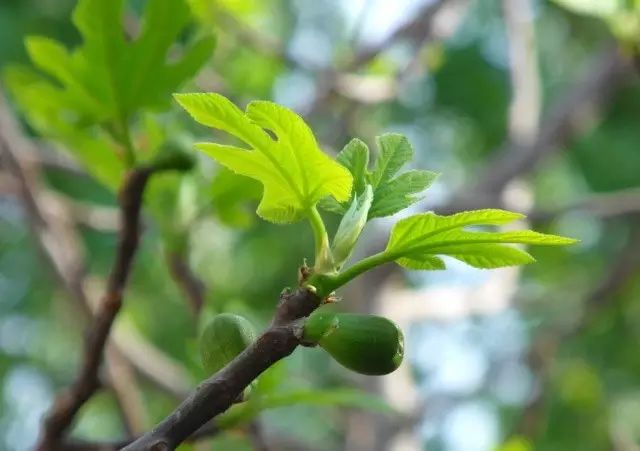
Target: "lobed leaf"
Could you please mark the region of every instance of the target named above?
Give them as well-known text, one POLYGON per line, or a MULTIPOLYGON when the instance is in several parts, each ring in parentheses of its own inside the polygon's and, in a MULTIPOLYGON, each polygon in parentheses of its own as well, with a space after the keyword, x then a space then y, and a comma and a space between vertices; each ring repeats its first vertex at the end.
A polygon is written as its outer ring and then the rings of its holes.
POLYGON ((375 188, 391 180, 394 175, 407 163, 413 158, 413 150, 407 138, 402 135, 393 133, 389 133, 376 137, 376 142, 380 152, 377 158, 372 172, 369 177, 369 181, 375 188))
POLYGON ((364 192, 367 182, 367 176, 369 160, 369 150, 366 144, 362 141, 356 138, 350 141, 337 156, 337 161, 347 168, 352 173, 354 180, 354 190, 358 193, 364 192))
POLYGON ((390 216, 408 207, 422 198, 422 197, 415 194, 425 191, 436 180, 438 174, 430 171, 416 170, 412 170, 402 174, 377 188, 372 207, 369 213, 369 218, 390 216))
POLYGON ((369 159, 369 150, 366 144, 361 140, 354 138, 338 153, 336 160, 351 172, 353 179, 353 191, 349 201, 343 202, 338 202, 335 198, 330 196, 324 198, 319 201, 319 207, 327 211, 342 215, 346 213, 353 199, 356 194, 363 195, 367 181, 367 171, 369 159))
POLYGON ((210 56, 214 43, 212 36, 202 37, 191 44, 180 46, 180 59, 169 60, 169 50, 174 48, 189 20, 190 10, 185 0, 148 0, 142 19, 141 31, 137 39, 126 39, 123 30, 124 0, 79 0, 73 14, 73 21, 82 38, 82 44, 71 50, 51 38, 35 36, 26 38, 25 45, 33 64, 39 71, 20 66, 8 67, 3 74, 9 90, 30 123, 40 134, 63 143, 94 177, 114 189, 124 170, 121 142, 125 141, 121 128, 134 114, 146 109, 155 109, 165 106, 180 84, 194 75, 210 56))
POLYGON ((489 209, 464 212, 448 216, 442 216, 432 213, 419 214, 399 221, 393 228, 385 253, 403 266, 414 269, 445 269, 442 260, 437 259, 437 255, 448 255, 477 268, 493 268, 525 264, 535 261, 532 256, 521 250, 503 245, 506 244, 563 245, 574 243, 573 239, 540 233, 528 230, 501 232, 471 231, 463 229, 468 226, 502 225, 523 217, 521 214, 500 210, 489 209))
MULTIPOLYGON (((142 19, 142 28, 138 38, 130 41, 125 38, 122 23, 124 11, 124 0, 80 0, 73 14, 73 21, 83 40, 82 45, 70 52, 59 42, 45 37, 33 36, 26 38, 25 45, 33 64, 54 80, 39 79, 38 83, 48 85, 59 92, 58 98, 48 99, 54 107, 59 97, 63 98, 58 112, 62 113, 64 107, 71 109, 75 115, 93 123, 115 120, 122 121, 140 109, 161 107, 167 103, 168 95, 176 90, 182 82, 194 75, 210 56, 214 43, 211 37, 206 36, 183 48, 182 57, 174 61, 168 61, 168 53, 189 21, 190 11, 185 0, 148 0, 142 19)), ((31 105, 21 105, 28 113, 31 105)))
POLYGON ((312 132, 303 120, 291 110, 270 102, 261 101, 249 103, 245 114, 230 101, 219 94, 208 93, 204 94, 178 94, 174 97, 194 119, 202 124, 225 131, 248 145, 250 149, 213 143, 199 143, 196 147, 236 173, 258 180, 262 183, 264 190, 257 212, 264 219, 278 223, 294 222, 302 218, 321 198, 330 195, 339 201, 347 201, 351 193, 352 177, 348 170, 320 150, 312 132), (275 138, 266 131, 272 132, 275 138))
MULTIPOLYGON (((352 173, 354 180, 354 194, 362 195, 366 185, 370 184, 373 188, 373 199, 371 208, 368 216, 368 220, 378 217, 390 216, 406 208, 422 198, 417 194, 428 188, 437 178, 438 174, 430 171, 412 170, 396 176, 400 169, 413 158, 413 150, 406 137, 401 134, 383 134, 375 139, 381 152, 377 157, 372 171, 368 171, 369 155, 369 150, 366 144, 358 139, 354 139, 348 143, 338 155, 336 159, 352 173)), ((333 197, 323 198, 319 206, 325 210, 344 215, 351 202, 338 202, 333 197)))

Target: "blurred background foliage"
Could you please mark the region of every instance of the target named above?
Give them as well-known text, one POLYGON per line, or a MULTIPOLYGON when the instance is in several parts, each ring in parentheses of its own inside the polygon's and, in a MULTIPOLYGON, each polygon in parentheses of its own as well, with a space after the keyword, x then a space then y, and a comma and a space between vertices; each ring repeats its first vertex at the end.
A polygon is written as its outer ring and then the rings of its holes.
MULTIPOLYGON (((215 36, 215 52, 181 90, 218 91, 242 105, 255 98, 274 100, 297 110, 309 121, 325 151, 336 152, 353 136, 372 144, 374 136, 390 130, 407 134, 417 153, 416 167, 443 173, 417 208, 447 211, 475 207, 504 207, 529 213, 535 228, 582 239, 577 247, 534 250, 538 263, 526 268, 484 272, 450 262, 447 273, 408 274, 385 268, 343 289, 344 309, 382 313, 400 323, 407 336, 408 359, 398 372, 376 380, 350 374, 317 349, 301 349, 259 380, 252 403, 234 407, 222 420, 227 431, 212 440, 183 449, 250 450, 264 441, 276 449, 492 451, 636 450, 640 444, 640 277, 640 126, 640 86, 634 68, 640 43, 640 2, 634 0, 425 0, 381 1, 187 0, 190 16, 176 36, 181 49, 198 39, 215 36)), ((117 343, 138 366, 135 372, 109 367, 110 385, 84 407, 72 435, 91 440, 114 440, 137 428, 145 430, 168 413, 182 395, 205 376, 195 353, 198 330, 211 313, 226 311, 242 314, 264 327, 283 288, 297 283, 297 268, 312 251, 312 235, 305 224, 278 226, 259 220, 253 212, 261 188, 198 157, 198 166, 191 174, 158 176, 147 194, 143 243, 116 327, 117 343), (122 380, 134 412, 122 417, 122 380)), ((115 189, 122 170, 121 133, 97 132, 91 123, 75 121, 49 105, 39 113, 27 91, 25 36, 44 35, 75 48, 82 40, 71 20, 74 0, 0 0, 0 59, 5 94, 37 148, 38 187, 50 212, 79 247, 61 249, 81 262, 83 284, 92 299, 104 283, 116 243, 115 189), (54 121, 67 126, 66 134, 50 133, 54 121)), ((76 303, 54 275, 8 167, 1 165, 0 176, 0 449, 24 450, 34 443, 42 413, 76 372, 85 323, 76 303)), ((208 135, 173 104, 151 105, 130 115, 132 140, 142 161, 172 146, 190 152, 190 143, 208 135)), ((359 256, 383 245, 391 220, 376 220, 367 232, 359 256)), ((145 0, 127 1, 123 24, 129 36, 137 36, 145 0)))

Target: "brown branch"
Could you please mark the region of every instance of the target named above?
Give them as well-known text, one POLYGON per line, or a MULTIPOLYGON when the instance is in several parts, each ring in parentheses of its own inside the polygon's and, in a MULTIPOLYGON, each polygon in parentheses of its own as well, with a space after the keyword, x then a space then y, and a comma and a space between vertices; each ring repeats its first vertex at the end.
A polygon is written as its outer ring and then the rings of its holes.
POLYGON ((94 320, 89 330, 82 359, 82 365, 76 379, 69 389, 59 395, 45 418, 40 439, 36 448, 43 451, 52 449, 66 431, 80 408, 93 394, 99 388, 99 371, 106 343, 114 320, 121 307, 123 292, 130 274, 132 262, 139 243, 140 213, 144 189, 151 174, 156 170, 152 167, 144 167, 132 171, 127 175, 119 196, 121 216, 121 227, 116 255, 107 283, 106 291, 94 316, 94 320))
MULTIPOLYGON (((132 443, 136 439, 125 439, 112 441, 96 442, 72 439, 64 442, 59 446, 58 451, 116 451, 132 443)), ((200 428, 186 439, 185 442, 191 443, 195 443, 201 440, 205 440, 215 436, 222 431, 215 424, 209 423, 200 428)))
POLYGON ((301 337, 301 326, 298 320, 309 315, 319 305, 320 299, 307 289, 298 289, 295 293, 282 295, 272 324, 258 339, 223 369, 206 380, 179 406, 150 432, 123 449, 127 451, 161 451, 173 449, 209 420, 229 408, 233 402, 251 382, 274 363, 291 354, 300 343, 301 337))
MULTIPOLYGON (((30 227, 61 286, 69 293, 85 318, 90 321, 92 315, 91 300, 95 296, 87 294, 87 286, 84 270, 84 256, 77 230, 69 220, 78 220, 73 213, 73 206, 48 192, 39 182, 38 172, 41 164, 40 155, 32 141, 23 136, 0 94, 0 164, 10 174, 11 194, 19 197, 24 208, 30 227)), ((142 337, 130 331, 125 334, 116 333, 113 345, 139 373, 159 388, 180 400, 187 394, 190 387, 187 376, 178 365, 142 337)))
MULTIPOLYGON (((84 253, 76 224, 66 202, 62 202, 59 196, 52 196, 40 183, 39 170, 42 163, 41 156, 33 140, 27 138, 22 132, 0 91, 0 166, 10 174, 14 188, 14 193, 20 200, 31 230, 60 285, 72 298, 86 322, 91 321, 93 306, 91 300, 97 297, 88 294, 87 289, 91 285, 86 282, 84 253)), ((158 387, 182 399, 189 389, 186 376, 181 376, 162 353, 139 336, 134 340, 128 335, 116 334, 112 343, 107 343, 107 350, 112 349, 126 358, 126 364, 134 368, 158 387)), ((115 381, 107 381, 106 387, 113 389, 128 429, 135 430, 135 425, 129 422, 141 409, 141 404, 130 411, 125 411, 133 406, 135 399, 130 397, 125 403, 115 381)), ((105 358, 108 365, 112 359, 113 353, 108 352, 105 358)), ((131 379, 128 390, 136 388, 131 379)))
POLYGON ((174 166, 168 160, 134 169, 127 174, 119 196, 121 227, 116 254, 108 280, 105 293, 101 300, 87 337, 80 371, 75 381, 68 390, 59 395, 44 420, 42 433, 36 449, 41 450, 55 449, 56 444, 69 427, 79 409, 93 394, 99 387, 99 371, 108 337, 114 320, 122 305, 123 293, 130 274, 134 255, 138 247, 140 231, 140 214, 145 187, 151 175, 159 171, 177 169, 184 169, 180 166, 174 166))

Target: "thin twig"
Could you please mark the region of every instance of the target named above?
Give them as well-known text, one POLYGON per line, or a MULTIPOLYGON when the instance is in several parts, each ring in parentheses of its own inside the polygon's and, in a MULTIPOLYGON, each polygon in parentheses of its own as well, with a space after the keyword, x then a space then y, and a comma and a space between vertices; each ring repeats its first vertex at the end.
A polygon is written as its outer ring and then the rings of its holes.
POLYGON ((196 430, 212 418, 225 411, 248 385, 264 371, 277 361, 291 354, 300 343, 301 335, 301 327, 298 320, 309 315, 319 304, 320 300, 311 292, 305 289, 298 289, 294 294, 282 294, 272 325, 253 343, 224 368, 205 381, 167 417, 150 432, 126 447, 124 451, 157 451, 172 450, 196 430))
POLYGON ((140 232, 140 216, 144 191, 150 176, 159 171, 175 169, 163 163, 139 167, 131 171, 126 176, 119 197, 121 226, 115 258, 108 279, 105 293, 101 300, 86 341, 80 371, 75 381, 68 390, 59 395, 44 420, 41 437, 36 449, 44 451, 52 449, 69 427, 79 409, 93 394, 99 387, 99 371, 108 337, 113 323, 122 305, 123 293, 130 275, 134 256, 138 248, 140 232))
MULTIPOLYGON (((89 295, 87 289, 92 285, 87 283, 85 271, 85 257, 75 219, 59 196, 53 196, 40 183, 40 155, 34 142, 24 135, 0 92, 0 164, 11 176, 15 191, 25 211, 31 229, 62 288, 66 290, 74 301, 85 322, 90 322, 95 306, 92 301, 97 296, 89 295)), ((181 399, 190 387, 184 376, 178 385, 177 372, 166 371, 170 367, 164 363, 160 352, 140 338, 134 341, 118 333, 113 343, 107 343, 107 350, 114 349, 105 356, 108 366, 115 353, 125 356, 126 365, 133 367, 158 387, 177 396, 181 399), (144 344, 144 358, 134 354, 144 344), (169 380, 169 375, 173 375, 174 380, 169 380)), ((138 413, 143 410, 141 405, 132 406, 136 399, 129 396, 125 401, 117 382, 109 381, 106 386, 114 390, 127 429, 136 430, 136 423, 141 424, 138 413)), ((130 377, 128 390, 133 390, 136 384, 130 377)), ((123 370, 124 361, 116 367, 123 370)), ((119 375, 113 374, 114 378, 119 379, 119 375)))
POLYGON ((144 167, 130 172, 127 176, 119 197, 121 213, 121 228, 116 255, 107 283, 106 291, 101 301, 89 331, 82 359, 82 365, 74 383, 64 392, 59 395, 45 418, 39 443, 36 448, 43 451, 52 449, 69 427, 79 409, 93 394, 99 388, 99 370, 107 340, 114 320, 122 305, 123 294, 131 269, 132 262, 139 243, 140 213, 144 189, 151 174, 156 170, 152 167, 144 167))

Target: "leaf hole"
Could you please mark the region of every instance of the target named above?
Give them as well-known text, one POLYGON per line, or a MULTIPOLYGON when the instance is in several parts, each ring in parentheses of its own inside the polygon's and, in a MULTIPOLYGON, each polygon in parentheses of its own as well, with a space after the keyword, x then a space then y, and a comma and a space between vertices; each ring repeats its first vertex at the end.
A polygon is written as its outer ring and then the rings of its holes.
POLYGON ((278 142, 278 137, 273 130, 267 129, 268 128, 263 128, 263 129, 269 136, 273 141, 278 142))

